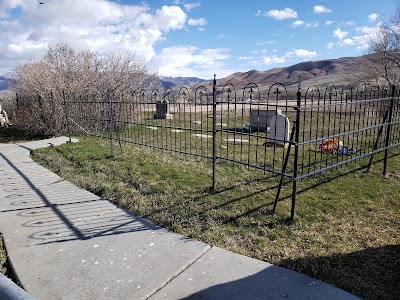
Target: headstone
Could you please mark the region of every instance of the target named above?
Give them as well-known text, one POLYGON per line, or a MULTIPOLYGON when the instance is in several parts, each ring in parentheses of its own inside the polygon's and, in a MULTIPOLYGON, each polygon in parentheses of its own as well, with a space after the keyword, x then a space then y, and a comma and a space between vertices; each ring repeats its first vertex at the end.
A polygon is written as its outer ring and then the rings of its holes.
POLYGON ((157 101, 156 106, 156 114, 154 114, 154 119, 172 119, 172 115, 169 112, 169 103, 166 99, 165 101, 157 101))
POLYGON ((250 126, 252 131, 262 131, 267 132, 267 128, 272 126, 270 126, 270 124, 272 117, 278 114, 282 114, 281 110, 252 110, 250 113, 250 126))
POLYGON ((269 145, 274 144, 282 147, 286 147, 288 145, 289 137, 289 132, 290 124, 289 120, 285 115, 281 114, 276 114, 278 115, 273 116, 270 121, 270 130, 267 137, 267 143, 265 144, 269 145))

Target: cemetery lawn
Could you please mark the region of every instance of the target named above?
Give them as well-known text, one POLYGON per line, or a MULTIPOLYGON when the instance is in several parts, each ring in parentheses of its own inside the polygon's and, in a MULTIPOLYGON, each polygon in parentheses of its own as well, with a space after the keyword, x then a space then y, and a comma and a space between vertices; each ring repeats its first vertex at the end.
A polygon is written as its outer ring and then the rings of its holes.
MULTIPOLYGON (((210 190, 212 170, 211 161, 124 144, 122 154, 116 146, 114 158, 109 156, 109 142, 97 138, 79 137, 79 143, 41 149, 33 151, 32 156, 34 160, 53 171, 63 178, 161 226, 176 232, 234 252, 249 256, 304 273, 367 299, 400 299, 400 155, 391 152, 386 179, 382 175, 382 162, 375 163, 368 174, 363 170, 350 171, 365 165, 365 161, 351 164, 345 167, 331 171, 299 183, 294 224, 289 221, 291 184, 284 184, 276 215, 271 214, 278 178, 263 174, 246 167, 219 162, 217 168, 217 191, 210 190)), ((383 157, 376 157, 376 162, 383 157)))

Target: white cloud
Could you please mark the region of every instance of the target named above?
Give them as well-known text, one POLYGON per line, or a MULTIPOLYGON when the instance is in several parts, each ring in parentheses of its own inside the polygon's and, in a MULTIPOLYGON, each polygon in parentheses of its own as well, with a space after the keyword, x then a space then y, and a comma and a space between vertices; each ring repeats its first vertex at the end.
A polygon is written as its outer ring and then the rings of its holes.
POLYGON ((333 11, 321 5, 317 5, 313 7, 313 11, 315 14, 330 13, 333 11))
POLYGON ((372 27, 364 26, 362 27, 357 27, 355 28, 357 32, 361 32, 366 34, 370 34, 374 33, 377 29, 377 27, 372 27))
POLYGON ((372 22, 376 21, 379 16, 378 14, 374 13, 373 13, 369 15, 368 18, 370 22, 372 22))
POLYGON ((296 11, 290 8, 285 8, 282 10, 271 10, 262 14, 260 10, 257 13, 257 15, 261 15, 265 16, 270 17, 276 20, 281 20, 293 18, 298 18, 298 15, 296 11))
POLYGON ((357 51, 358 50, 366 50, 369 46, 370 39, 376 34, 378 34, 380 29, 379 24, 377 26, 373 27, 366 27, 368 26, 361 27, 357 27, 355 28, 357 32, 361 32, 365 35, 355 36, 354 36, 350 38, 342 39, 338 42, 337 41, 337 45, 341 47, 350 46, 356 46, 357 51))
POLYGON ((341 23, 338 25, 349 26, 354 26, 355 24, 355 22, 353 21, 346 21, 341 23))
POLYGON ((294 49, 291 51, 286 53, 282 56, 277 56, 277 55, 262 57, 262 64, 266 65, 279 64, 285 63, 289 61, 290 61, 291 58, 302 58, 308 60, 313 58, 318 55, 316 51, 310 51, 303 49, 294 49))
POLYGON ((275 55, 273 56, 265 57, 262 59, 262 63, 266 65, 277 64, 281 64, 286 62, 287 60, 287 58, 285 56, 279 57, 275 55))
POLYGON ((256 54, 266 54, 270 52, 268 49, 263 49, 259 50, 254 50, 250 51, 251 53, 256 54))
POLYGON ((304 25, 305 23, 305 22, 301 20, 296 20, 298 21, 293 22, 291 26, 292 28, 296 28, 304 25))
POLYGON ((325 46, 325 50, 326 49, 328 50, 333 49, 334 45, 334 43, 330 42, 325 46))
POLYGON ((288 52, 284 55, 287 57, 291 57, 308 58, 312 58, 318 55, 316 51, 310 51, 303 49, 296 49, 289 52, 288 52))
POLYGON ((315 23, 308 23, 307 22, 306 27, 313 27, 314 28, 319 27, 319 23, 317 22, 313 22, 315 23))
POLYGON ((369 35, 366 35, 362 36, 354 36, 351 38, 344 39, 337 43, 338 45, 342 47, 347 46, 356 46, 368 44, 369 40, 369 35))
POLYGON ((296 20, 298 21, 293 22, 291 26, 293 28, 303 27, 306 28, 314 28, 319 26, 319 23, 317 22, 311 23, 307 23, 301 20, 296 20))
POLYGON ((333 36, 339 39, 339 40, 343 40, 349 33, 345 31, 343 31, 339 28, 338 28, 334 31, 333 32, 333 36))
POLYGON ((188 11, 189 11, 197 7, 200 7, 201 5, 201 3, 199 2, 195 3, 190 3, 184 4, 184 8, 188 11))
POLYGON ((358 46, 355 48, 360 51, 364 51, 368 49, 369 48, 369 44, 366 44, 358 46))
POLYGON ((257 41, 256 45, 258 46, 273 45, 277 43, 274 41, 268 40, 270 41, 257 41))
POLYGON ((158 9, 152 9, 146 5, 125 5, 105 0, 90 0, 46 1, 46 5, 39 5, 36 1, 14 0, 1 0, 0 9, 0 15, 4 18, 0 19, 0 49, 1 73, 11 71, 16 64, 25 62, 29 59, 43 55, 48 45, 59 43, 67 43, 76 49, 89 49, 101 55, 122 48, 133 52, 141 59, 147 61, 156 55, 155 46, 166 38, 168 32, 175 30, 184 30, 187 18, 186 13, 178 6, 163 6, 158 9))
POLYGON ((331 20, 329 20, 325 22, 325 25, 328 26, 335 23, 335 21, 331 20))
POLYGON ((223 34, 219 34, 217 37, 217 39, 225 39, 225 35, 223 34))
POLYGON ((152 59, 151 64, 152 66, 159 67, 159 74, 163 76, 194 76, 207 79, 211 78, 213 74, 218 74, 219 77, 224 77, 234 72, 231 70, 226 70, 225 60, 229 58, 228 50, 223 48, 207 49, 203 50, 193 46, 185 46, 175 46, 162 49, 162 51, 152 59))
POLYGON ((188 25, 195 26, 205 26, 207 23, 206 19, 202 18, 198 18, 200 19, 189 19, 188 21, 188 25))
POLYGON ((252 56, 241 56, 237 58, 240 60, 251 60, 255 58, 252 56))

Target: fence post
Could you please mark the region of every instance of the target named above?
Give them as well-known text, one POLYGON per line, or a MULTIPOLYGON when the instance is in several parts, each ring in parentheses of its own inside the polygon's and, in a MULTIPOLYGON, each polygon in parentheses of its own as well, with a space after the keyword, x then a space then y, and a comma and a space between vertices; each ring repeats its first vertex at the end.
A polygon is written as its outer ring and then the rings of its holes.
POLYGON ((294 219, 295 209, 296 200, 297 188, 298 165, 299 148, 298 143, 299 143, 300 123, 300 118, 301 96, 301 91, 300 80, 299 82, 299 86, 297 94, 296 120, 295 129, 295 142, 294 147, 295 145, 294 158, 293 176, 292 181, 292 194, 291 199, 292 197, 291 212, 291 221, 295 220, 294 219))
POLYGON ((391 126, 393 111, 394 103, 395 91, 395 87, 394 83, 391 87, 391 95, 388 120, 388 124, 386 134, 385 144, 384 159, 383 175, 385 176, 387 171, 388 150, 388 149, 390 142, 390 136, 391 126))
POLYGON ((109 132, 110 148, 111 156, 114 156, 113 149, 113 126, 112 109, 112 105, 111 98, 109 94, 109 91, 107 91, 108 109, 109 127, 109 132))
POLYGON ((214 73, 213 88, 213 143, 212 147, 213 171, 213 179, 212 177, 213 185, 213 191, 217 190, 216 189, 216 140, 217 136, 216 123, 216 110, 217 106, 216 99, 216 76, 214 73))
POLYGON ((71 135, 70 130, 69 117, 69 113, 67 105, 67 102, 64 90, 63 91, 63 95, 64 107, 64 111, 66 119, 66 125, 69 139, 69 143, 71 143, 71 135))

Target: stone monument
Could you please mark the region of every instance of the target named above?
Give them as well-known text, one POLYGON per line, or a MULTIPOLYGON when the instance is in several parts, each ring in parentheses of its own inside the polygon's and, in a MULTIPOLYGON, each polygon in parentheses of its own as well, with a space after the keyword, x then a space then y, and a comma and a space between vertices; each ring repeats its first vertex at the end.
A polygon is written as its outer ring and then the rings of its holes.
POLYGON ((172 119, 172 114, 169 113, 169 101, 167 100, 160 101, 162 100, 156 102, 156 112, 154 115, 154 119, 172 119))
POLYGON ((288 146, 289 138, 289 133, 290 123, 288 118, 284 115, 280 113, 280 114, 275 115, 271 118, 270 123, 270 130, 268 134, 267 139, 266 145, 276 145, 280 147, 286 147, 288 146))
POLYGON ((277 115, 278 114, 282 114, 281 110, 251 110, 250 113, 250 127, 252 131, 262 131, 267 132, 268 127, 270 127, 270 124, 272 117, 277 115))

